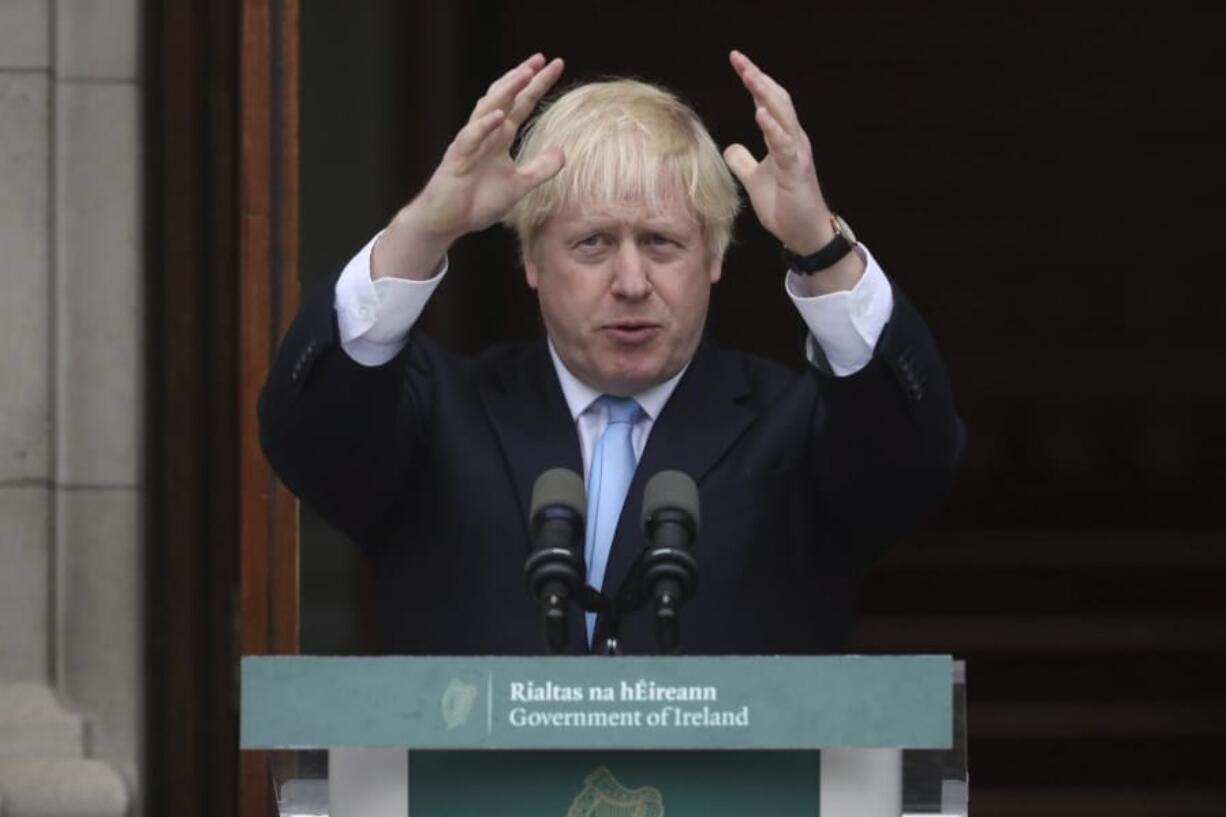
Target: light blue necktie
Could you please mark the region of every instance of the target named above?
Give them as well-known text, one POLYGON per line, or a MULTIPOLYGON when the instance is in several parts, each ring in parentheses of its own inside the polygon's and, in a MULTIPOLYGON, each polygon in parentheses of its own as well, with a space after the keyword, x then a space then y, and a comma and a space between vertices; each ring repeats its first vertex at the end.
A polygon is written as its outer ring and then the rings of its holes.
MULTIPOLYGON (((636 461, 632 439, 633 427, 642 414, 642 409, 633 399, 612 397, 605 395, 598 400, 608 409, 608 424, 597 443, 592 457, 588 485, 588 506, 585 545, 585 555, 589 584, 598 590, 602 587, 612 542, 628 489, 633 477, 636 461)), ((596 613, 585 613, 586 628, 589 645, 592 641, 596 620, 596 613)))

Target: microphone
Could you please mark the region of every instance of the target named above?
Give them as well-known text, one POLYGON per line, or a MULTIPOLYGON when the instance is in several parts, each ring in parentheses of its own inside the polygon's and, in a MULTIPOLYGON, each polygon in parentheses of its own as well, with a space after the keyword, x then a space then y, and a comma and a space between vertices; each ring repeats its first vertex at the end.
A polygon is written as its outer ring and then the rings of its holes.
POLYGON ((553 468, 542 473, 534 483, 530 515, 532 551, 524 567, 529 594, 541 604, 547 648, 550 653, 564 652, 568 641, 566 614, 568 603, 575 589, 583 586, 586 574, 582 548, 585 531, 586 494, 582 479, 574 472, 564 468, 553 468))
POLYGON ((678 651, 680 644, 679 607, 692 598, 698 589, 698 564, 689 550, 700 529, 699 498, 696 483, 681 471, 663 471, 654 475, 645 485, 642 512, 642 525, 649 543, 642 558, 644 588, 655 603, 657 623, 656 638, 661 651, 667 654, 678 651))

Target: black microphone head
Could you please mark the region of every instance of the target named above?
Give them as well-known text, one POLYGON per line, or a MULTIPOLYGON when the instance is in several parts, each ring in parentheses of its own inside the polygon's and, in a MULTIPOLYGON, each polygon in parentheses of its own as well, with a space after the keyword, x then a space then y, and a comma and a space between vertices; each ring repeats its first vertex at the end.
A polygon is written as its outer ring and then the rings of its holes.
POLYGON ((575 472, 564 468, 553 468, 542 473, 535 481, 532 494, 530 520, 534 522, 540 509, 552 506, 562 506, 578 515, 580 519, 580 525, 584 524, 586 503, 586 493, 583 481, 575 472))
POLYGON ((700 528, 700 507, 698 489, 693 479, 683 472, 675 470, 660 471, 651 477, 645 485, 641 521, 646 533, 651 517, 664 509, 683 512, 692 520, 695 536, 700 528))

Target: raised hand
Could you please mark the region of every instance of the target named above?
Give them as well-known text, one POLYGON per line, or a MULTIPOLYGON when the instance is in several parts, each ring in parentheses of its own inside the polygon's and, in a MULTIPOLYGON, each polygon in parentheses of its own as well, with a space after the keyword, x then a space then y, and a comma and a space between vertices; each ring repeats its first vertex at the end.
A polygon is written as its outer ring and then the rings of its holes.
POLYGON ((739 144, 730 145, 724 152, 726 163, 745 187, 758 220, 789 249, 801 255, 814 252, 834 235, 829 223, 830 213, 821 191, 814 166, 810 142, 799 121, 790 96, 786 90, 739 51, 731 51, 730 62, 755 103, 755 119, 762 132, 768 152, 764 159, 757 161, 747 148, 739 144))
POLYGON ((563 72, 563 60, 557 59, 548 62, 538 53, 498 78, 477 102, 467 122, 448 147, 441 162, 421 192, 397 216, 376 245, 373 266, 374 277, 389 275, 419 278, 430 276, 452 242, 466 234, 483 229, 500 220, 524 195, 559 172, 565 160, 560 150, 548 150, 517 167, 509 152, 517 131, 563 72))
MULTIPOLYGON (((827 244, 835 235, 831 220, 831 213, 822 193, 815 170, 810 140, 801 126, 790 96, 786 90, 739 51, 731 51, 729 60, 755 103, 755 119, 762 132, 768 153, 761 161, 756 160, 747 148, 739 144, 730 145, 724 152, 725 162, 746 189, 755 213, 762 225, 790 250, 801 255, 812 254, 827 244)), ((852 288, 864 272, 865 264, 859 254, 852 252, 827 270, 803 278, 799 283, 800 294, 817 295, 852 288)))

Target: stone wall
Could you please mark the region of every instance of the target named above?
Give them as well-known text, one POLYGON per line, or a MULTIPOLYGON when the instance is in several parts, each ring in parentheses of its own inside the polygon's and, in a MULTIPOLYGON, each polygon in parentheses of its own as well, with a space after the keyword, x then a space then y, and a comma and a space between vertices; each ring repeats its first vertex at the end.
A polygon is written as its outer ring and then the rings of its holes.
POLYGON ((0 694, 0 815, 50 808, 49 814, 139 812, 144 659, 142 594, 143 329, 142 203, 138 0, 0 0, 0 272, 4 294, 0 304, 0 694), (78 738, 52 741, 56 752, 47 755, 47 740, 66 731, 78 738), (63 776, 66 790, 49 791, 45 781, 63 776), (94 811, 73 811, 74 797, 84 797, 94 811), (127 795, 116 801, 115 771, 122 778, 127 795))

